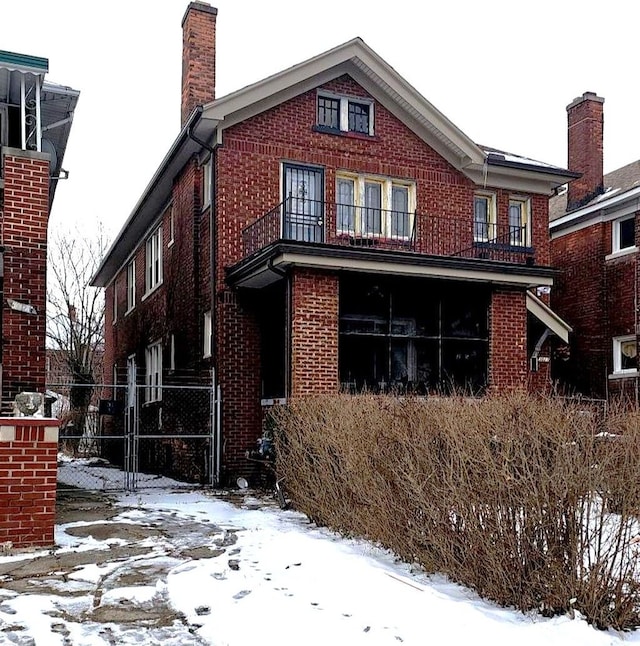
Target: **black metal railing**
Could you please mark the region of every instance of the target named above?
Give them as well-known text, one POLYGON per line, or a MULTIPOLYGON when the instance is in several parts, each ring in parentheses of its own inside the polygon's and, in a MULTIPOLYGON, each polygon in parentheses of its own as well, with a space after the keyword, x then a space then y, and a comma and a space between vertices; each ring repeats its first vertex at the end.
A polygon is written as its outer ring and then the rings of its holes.
POLYGON ((436 216, 296 198, 288 198, 244 229, 242 233, 245 257, 251 256, 273 243, 282 240, 356 247, 361 247, 414 252, 427 255, 486 259, 496 261, 533 264, 534 253, 528 241, 528 229, 524 227, 474 221, 472 217, 436 216))

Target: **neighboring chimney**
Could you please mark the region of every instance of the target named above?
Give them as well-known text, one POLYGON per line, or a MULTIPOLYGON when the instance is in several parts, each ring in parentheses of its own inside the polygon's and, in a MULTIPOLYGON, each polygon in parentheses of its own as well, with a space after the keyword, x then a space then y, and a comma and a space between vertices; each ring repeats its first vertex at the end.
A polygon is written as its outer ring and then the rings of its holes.
POLYGON ((603 107, 604 99, 591 92, 585 92, 582 96, 577 98, 567 107, 568 119, 568 166, 570 170, 582 173, 582 177, 571 181, 568 186, 568 193, 567 210, 572 210, 580 207, 604 192, 603 179, 603 107))
POLYGON ((196 105, 203 105, 214 100, 215 96, 215 40, 217 9, 204 2, 196 1, 189 4, 182 21, 183 37, 181 112, 181 128, 185 123, 196 105))

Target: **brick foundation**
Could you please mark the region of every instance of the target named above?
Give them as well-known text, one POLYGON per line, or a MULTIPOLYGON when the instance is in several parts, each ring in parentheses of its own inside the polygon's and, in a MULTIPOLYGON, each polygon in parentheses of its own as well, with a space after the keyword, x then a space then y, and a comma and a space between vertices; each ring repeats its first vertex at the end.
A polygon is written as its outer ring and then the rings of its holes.
POLYGON ((3 417, 0 421, 0 543, 10 542, 13 548, 48 547, 54 544, 54 530, 57 474, 58 420, 46 419, 3 417))

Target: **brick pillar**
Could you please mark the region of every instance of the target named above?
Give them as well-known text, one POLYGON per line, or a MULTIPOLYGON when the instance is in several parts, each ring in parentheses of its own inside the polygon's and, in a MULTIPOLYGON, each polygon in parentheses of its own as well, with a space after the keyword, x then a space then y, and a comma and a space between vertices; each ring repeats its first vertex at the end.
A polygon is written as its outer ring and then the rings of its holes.
POLYGON ((492 296, 490 310, 490 345, 489 388, 494 391, 501 391, 512 388, 526 388, 528 371, 527 342, 527 313, 525 292, 521 290, 504 290, 494 290, 492 296))
POLYGON ((47 232, 49 209, 49 155, 41 153, 5 148, 3 154, 5 190, 2 218, 2 243, 5 247, 4 266, 4 317, 2 333, 3 339, 3 401, 12 400, 17 392, 24 391, 43 392, 45 383, 46 266, 47 232), (28 307, 28 311, 9 308, 5 305, 9 299, 28 307))
POLYGON ((337 275, 302 269, 295 269, 292 276, 292 308, 291 369, 291 392, 293 396, 313 394, 335 393, 339 390, 338 355, 339 280, 337 275))
POLYGON ((0 543, 11 543, 13 548, 48 547, 54 545, 54 531, 56 492, 58 436, 58 420, 49 419, 9 417, 0 419, 0 543))

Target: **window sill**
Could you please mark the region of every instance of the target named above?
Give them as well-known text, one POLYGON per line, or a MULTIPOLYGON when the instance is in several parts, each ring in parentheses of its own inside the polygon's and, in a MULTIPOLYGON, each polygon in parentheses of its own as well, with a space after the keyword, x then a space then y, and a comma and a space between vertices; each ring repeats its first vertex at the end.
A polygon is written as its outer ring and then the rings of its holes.
POLYGON ((613 373, 608 375, 608 380, 616 380, 630 378, 638 378, 639 374, 638 370, 630 370, 623 372, 622 371, 613 373))
POLYGON ((167 247, 167 248, 171 248, 174 245, 175 241, 176 240, 172 239, 168 242, 167 247))
POLYGON ((124 315, 125 317, 129 315, 130 313, 134 311, 135 307, 135 305, 125 311, 124 315))
POLYGON ((315 125, 311 128, 313 132, 355 139, 369 141, 380 141, 379 137, 372 135, 351 131, 345 131, 324 126, 315 125))
POLYGON ((638 247, 634 246, 619 250, 605 256, 605 261, 612 260, 618 258, 635 254, 638 250, 638 247))
POLYGON ((143 302, 153 294, 163 285, 163 281, 161 279, 161 281, 154 286, 154 287, 149 290, 142 296, 141 301, 143 302))

